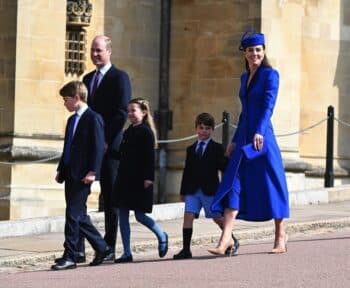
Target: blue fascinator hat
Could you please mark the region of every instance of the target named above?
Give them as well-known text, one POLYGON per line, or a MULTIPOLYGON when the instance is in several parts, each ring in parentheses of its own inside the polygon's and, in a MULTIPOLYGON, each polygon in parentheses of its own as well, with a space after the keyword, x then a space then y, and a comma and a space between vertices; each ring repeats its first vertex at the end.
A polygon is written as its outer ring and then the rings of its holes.
POLYGON ((264 45, 265 43, 265 41, 264 34, 260 33, 256 33, 250 29, 243 34, 241 38, 239 50, 243 50, 251 46, 264 45))

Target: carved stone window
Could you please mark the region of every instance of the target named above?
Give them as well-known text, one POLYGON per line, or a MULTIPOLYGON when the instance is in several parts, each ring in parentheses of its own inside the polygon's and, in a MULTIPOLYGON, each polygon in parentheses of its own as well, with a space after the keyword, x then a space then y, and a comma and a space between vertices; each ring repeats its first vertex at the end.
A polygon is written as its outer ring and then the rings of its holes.
POLYGON ((65 70, 66 74, 75 74, 80 75, 84 73, 86 64, 85 65, 86 55, 86 35, 85 31, 77 30, 66 30, 66 46, 65 50, 66 55, 65 60, 65 70))
POLYGON ((84 73, 86 66, 86 30, 83 28, 90 25, 92 8, 92 4, 90 4, 88 0, 73 0, 71 1, 67 1, 67 11, 66 30, 65 53, 65 74, 77 75, 79 76, 84 73))

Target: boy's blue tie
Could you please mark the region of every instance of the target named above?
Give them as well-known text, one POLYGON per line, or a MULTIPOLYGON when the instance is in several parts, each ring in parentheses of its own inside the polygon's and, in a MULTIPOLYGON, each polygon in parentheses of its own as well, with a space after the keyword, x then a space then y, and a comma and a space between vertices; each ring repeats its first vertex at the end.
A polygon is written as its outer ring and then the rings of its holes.
POLYGON ((77 116, 76 112, 71 118, 69 122, 67 140, 66 138, 66 143, 64 147, 64 150, 63 161, 66 166, 69 165, 70 162, 71 146, 73 138, 73 136, 74 128, 77 116))
POLYGON ((204 145, 205 143, 201 141, 200 143, 199 141, 199 146, 196 153, 198 158, 201 159, 202 155, 203 155, 204 145))

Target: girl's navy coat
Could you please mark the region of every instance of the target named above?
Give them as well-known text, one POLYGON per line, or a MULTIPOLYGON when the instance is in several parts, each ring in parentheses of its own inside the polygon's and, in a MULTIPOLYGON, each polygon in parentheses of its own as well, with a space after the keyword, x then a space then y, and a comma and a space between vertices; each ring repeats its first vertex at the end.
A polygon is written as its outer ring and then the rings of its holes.
POLYGON ((148 213, 152 212, 153 200, 153 184, 145 190, 144 185, 144 180, 150 180, 154 181, 155 161, 155 154, 154 145, 155 141, 153 131, 145 124, 141 124, 136 126, 131 125, 125 130, 122 143, 120 147, 120 163, 116 186, 116 194, 117 194, 115 206, 118 207, 124 207, 129 209, 148 213))

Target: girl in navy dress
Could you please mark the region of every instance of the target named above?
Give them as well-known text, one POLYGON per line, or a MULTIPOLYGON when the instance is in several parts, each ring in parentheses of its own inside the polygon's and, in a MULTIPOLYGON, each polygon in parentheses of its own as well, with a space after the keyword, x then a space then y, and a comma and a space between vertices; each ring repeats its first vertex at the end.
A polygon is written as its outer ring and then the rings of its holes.
POLYGON ((123 245, 124 253, 120 258, 115 260, 116 263, 132 262, 133 259, 130 247, 130 236, 129 211, 133 210, 137 221, 151 230, 156 236, 158 240, 158 251, 160 257, 164 257, 168 249, 168 237, 155 222, 155 221, 144 213, 152 213, 153 199, 153 186, 155 166, 155 162, 156 132, 148 101, 140 98, 135 98, 130 101, 128 105, 128 118, 131 124, 124 132, 123 140, 120 147, 120 163, 116 186, 116 205, 119 209, 120 229, 123 245))
POLYGON ((271 122, 271 118, 277 97, 279 85, 279 74, 269 64, 265 55, 265 42, 263 34, 246 32, 242 37, 240 49, 244 53, 247 71, 242 74, 240 79, 241 85, 239 95, 242 107, 237 129, 234 135, 232 142, 228 147, 227 152, 231 158, 213 202, 211 209, 223 213, 224 217, 224 228, 218 246, 207 251, 216 255, 224 255, 226 248, 231 247, 233 243, 231 236, 235 218, 251 221, 266 221, 274 218, 275 228, 275 239, 272 253, 283 253, 287 251, 287 236, 284 229, 283 220, 289 217, 288 193, 285 175, 280 151, 278 147, 271 122), (257 154, 256 158, 252 159, 250 154, 257 154), (250 149, 246 152, 247 144, 251 144, 250 149))

